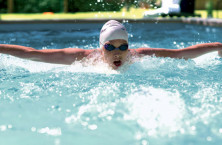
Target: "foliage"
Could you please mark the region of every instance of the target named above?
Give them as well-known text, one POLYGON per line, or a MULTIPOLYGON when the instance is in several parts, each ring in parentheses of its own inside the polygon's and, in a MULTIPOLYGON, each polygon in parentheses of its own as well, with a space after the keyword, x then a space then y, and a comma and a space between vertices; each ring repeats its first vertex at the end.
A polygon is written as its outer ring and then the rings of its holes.
POLYGON ((34 0, 14 0, 14 12, 19 13, 34 13, 47 12, 51 11, 49 12, 61 12, 63 9, 63 5, 62 0, 40 0, 42 1, 34 0))
POLYGON ((0 13, 6 13, 7 11, 7 1, 5 0, 0 0, 0 13))
MULTIPOLYGON (((99 11, 118 11, 130 2, 131 3, 133 3, 134 0, 68 0, 68 11, 71 12, 80 12, 99 11)), ((13 0, 14 2, 14 13, 33 13, 52 12, 63 12, 64 8, 63 6, 64 2, 64 0, 13 0)), ((0 0, 0 13, 6 13, 7 11, 7 0, 0 0)))
POLYGON ((79 1, 75 0, 69 0, 69 12, 80 12, 97 11, 119 11, 124 5, 122 1, 120 0, 77 0, 79 1))

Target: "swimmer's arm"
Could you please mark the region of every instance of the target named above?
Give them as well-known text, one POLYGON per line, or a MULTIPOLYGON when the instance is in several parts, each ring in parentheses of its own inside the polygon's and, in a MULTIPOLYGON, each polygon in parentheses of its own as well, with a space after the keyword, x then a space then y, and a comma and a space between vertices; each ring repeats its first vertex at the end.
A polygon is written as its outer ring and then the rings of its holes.
POLYGON ((77 49, 73 48, 57 49, 53 49, 37 50, 33 48, 24 46, 14 45, 0 44, 0 53, 7 54, 17 57, 31 60, 36 61, 44 62, 48 63, 63 64, 67 64, 67 65, 71 64, 75 61, 81 60, 82 59, 88 55, 92 50, 77 49))
POLYGON ((139 54, 144 55, 153 55, 157 57, 167 57, 183 59, 190 59, 195 58, 204 54, 215 51, 218 51, 219 56, 221 56, 222 58, 222 43, 216 42, 214 43, 207 43, 194 45, 186 48, 180 49, 171 49, 153 48, 138 48, 137 51, 139 54))

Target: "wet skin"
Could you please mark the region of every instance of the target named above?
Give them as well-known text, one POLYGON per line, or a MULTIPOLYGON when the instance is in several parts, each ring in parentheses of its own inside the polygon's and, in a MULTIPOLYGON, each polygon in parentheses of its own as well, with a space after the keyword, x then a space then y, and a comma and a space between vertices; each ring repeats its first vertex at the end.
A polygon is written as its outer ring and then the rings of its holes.
MULTIPOLYGON (((120 49, 114 49, 116 50, 109 51, 104 48, 104 45, 102 48, 102 54, 104 62, 106 62, 110 67, 114 69, 118 69, 121 66, 127 61, 127 57, 129 52, 129 49, 124 51, 118 50, 120 49)), ((121 39, 117 39, 115 40, 111 40, 106 42, 105 44, 110 44, 116 47, 117 48, 122 45, 124 44, 128 44, 127 41, 121 39)))
MULTIPOLYGON (((104 62, 108 64, 112 69, 117 69, 122 66, 125 62, 129 60, 131 56, 136 55, 140 57, 146 56, 167 57, 181 59, 192 59, 200 56, 207 53, 211 52, 218 51, 218 55, 222 57, 222 43, 217 42, 213 43, 206 43, 193 45, 185 48, 179 49, 175 49, 153 48, 140 48, 123 51, 116 49, 112 51, 109 51, 104 48, 104 45, 99 51, 101 52, 101 56, 104 62)), ((18 45, 0 44, 0 53, 5 54, 11 55, 17 57, 37 61, 49 63, 62 64, 72 65, 74 61, 80 61, 87 57, 90 58, 90 54, 94 54, 92 53, 99 50, 97 49, 80 49, 76 48, 54 49, 45 49, 39 50, 29 47, 22 46, 18 45)), ((122 45, 127 43, 127 41, 120 39, 112 40, 105 42, 105 44, 110 44, 117 48, 122 45)))

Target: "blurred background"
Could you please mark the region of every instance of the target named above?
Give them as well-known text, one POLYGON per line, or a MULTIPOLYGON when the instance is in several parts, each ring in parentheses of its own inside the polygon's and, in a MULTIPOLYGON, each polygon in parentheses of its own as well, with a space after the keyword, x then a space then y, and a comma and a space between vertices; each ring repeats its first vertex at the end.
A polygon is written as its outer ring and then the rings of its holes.
MULTIPOLYGON (((125 19, 130 18, 139 19, 143 18, 143 13, 148 10, 152 10, 161 7, 161 0, 0 0, 0 15, 2 20, 21 19, 58 19, 62 18, 67 19, 74 19, 97 18, 123 18, 125 19)), ((182 0, 194 3, 194 12, 201 15, 201 17, 205 18, 209 17, 218 18, 222 18, 222 0, 182 0)))

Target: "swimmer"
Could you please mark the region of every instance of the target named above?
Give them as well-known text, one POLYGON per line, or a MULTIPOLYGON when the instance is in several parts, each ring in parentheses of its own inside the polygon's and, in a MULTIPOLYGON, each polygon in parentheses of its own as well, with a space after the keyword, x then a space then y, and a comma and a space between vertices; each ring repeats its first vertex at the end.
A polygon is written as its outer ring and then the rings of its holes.
POLYGON ((175 49, 153 48, 145 48, 129 49, 128 42, 128 34, 124 25, 119 22, 114 20, 110 20, 104 24, 101 30, 100 35, 99 44, 100 42, 100 48, 96 49, 88 50, 76 48, 52 49, 37 50, 33 48, 29 47, 22 46, 16 45, 0 44, 0 53, 6 54, 25 59, 49 63, 62 64, 70 65, 74 62, 83 60, 89 58, 94 52, 98 52, 104 62, 108 64, 111 68, 116 70, 129 60, 128 58, 137 55, 140 57, 147 56, 166 57, 182 59, 190 59, 195 58, 202 55, 210 52, 217 51, 220 57, 222 57, 222 43, 217 42, 213 43, 207 43, 194 45, 186 48, 180 49, 175 49))

